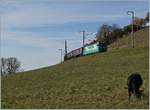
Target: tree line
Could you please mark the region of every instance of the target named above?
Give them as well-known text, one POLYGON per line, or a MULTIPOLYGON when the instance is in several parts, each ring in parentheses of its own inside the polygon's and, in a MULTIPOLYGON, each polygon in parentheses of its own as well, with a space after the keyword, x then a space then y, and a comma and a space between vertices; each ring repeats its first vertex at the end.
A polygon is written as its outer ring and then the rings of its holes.
POLYGON ((1 58, 0 64, 1 63, 0 69, 1 71, 1 75, 3 75, 14 74, 18 72, 23 71, 21 68, 21 63, 17 58, 13 57, 8 57, 10 58, 1 58))
MULTIPOLYGON (((129 34, 132 30, 132 21, 131 24, 128 25, 123 27, 122 29, 119 25, 115 24, 112 25, 104 24, 99 28, 96 36, 96 41, 99 41, 107 44, 108 45, 115 41, 119 38, 123 37, 123 35, 129 34)), ((143 28, 145 28, 147 23, 149 23, 149 13, 148 11, 145 17, 145 18, 134 17, 133 24, 134 30, 132 31, 137 31, 143 28)))

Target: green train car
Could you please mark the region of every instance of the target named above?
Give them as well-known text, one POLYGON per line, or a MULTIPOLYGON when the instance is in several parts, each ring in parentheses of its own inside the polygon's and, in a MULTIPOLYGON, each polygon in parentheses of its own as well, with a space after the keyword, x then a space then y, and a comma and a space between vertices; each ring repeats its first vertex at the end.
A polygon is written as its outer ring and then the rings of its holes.
POLYGON ((105 52, 107 49, 107 47, 105 43, 102 43, 98 42, 93 44, 92 44, 85 46, 84 45, 83 51, 83 55, 85 55, 83 56, 92 54, 96 53, 105 52))
POLYGON ((107 45, 103 43, 97 42, 92 44, 86 45, 83 47, 73 50, 65 55, 64 58, 65 61, 70 59, 82 56, 84 56, 96 53, 105 52, 107 49, 107 45))

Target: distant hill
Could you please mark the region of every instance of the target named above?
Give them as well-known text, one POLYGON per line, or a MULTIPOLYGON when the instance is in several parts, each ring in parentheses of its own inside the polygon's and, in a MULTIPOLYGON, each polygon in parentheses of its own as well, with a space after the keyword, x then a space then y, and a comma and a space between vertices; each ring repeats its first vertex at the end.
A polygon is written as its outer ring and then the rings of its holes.
POLYGON ((2 87, 1 93, 1 98, 2 108, 46 108, 75 108, 90 108, 94 109, 97 108, 114 108, 112 109, 119 108, 117 109, 126 108, 142 108, 144 109, 150 107, 148 106, 149 98, 148 100, 149 94, 148 84, 149 82, 149 65, 148 58, 149 54, 148 41, 148 29, 143 29, 135 33, 135 41, 136 45, 134 49, 130 48, 126 45, 129 40, 129 36, 125 36, 121 39, 120 39, 118 44, 121 48, 117 48, 115 43, 109 46, 110 47, 106 53, 100 53, 83 57, 72 59, 57 65, 27 72, 2 77, 1 85, 2 87), (129 74, 136 71, 140 72, 144 81, 142 88, 144 89, 143 96, 142 100, 136 100, 133 96, 130 103, 128 101, 128 97, 126 81, 129 74))

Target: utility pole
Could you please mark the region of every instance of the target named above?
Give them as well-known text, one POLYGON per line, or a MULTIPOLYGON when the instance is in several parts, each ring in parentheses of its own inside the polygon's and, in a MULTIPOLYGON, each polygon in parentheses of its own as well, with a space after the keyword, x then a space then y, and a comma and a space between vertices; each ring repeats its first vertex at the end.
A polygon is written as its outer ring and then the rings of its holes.
POLYGON ((85 44, 85 30, 82 31, 83 35, 83 48, 85 44))
MULTIPOLYGON (((85 44, 85 39, 86 31, 84 29, 83 31, 79 31, 82 32, 83 38, 83 48, 85 44)), ((94 34, 92 33, 88 34, 87 35, 87 36, 90 35, 94 34)))
POLYGON ((131 35, 132 37, 131 36, 132 44, 132 48, 134 48, 134 23, 133 25, 134 19, 134 11, 127 11, 128 16, 130 14, 132 14, 132 30, 131 35))
POLYGON ((62 62, 62 49, 58 49, 61 53, 60 60, 61 58, 61 64, 62 62))
POLYGON ((67 55, 67 41, 65 39, 65 55, 67 55))

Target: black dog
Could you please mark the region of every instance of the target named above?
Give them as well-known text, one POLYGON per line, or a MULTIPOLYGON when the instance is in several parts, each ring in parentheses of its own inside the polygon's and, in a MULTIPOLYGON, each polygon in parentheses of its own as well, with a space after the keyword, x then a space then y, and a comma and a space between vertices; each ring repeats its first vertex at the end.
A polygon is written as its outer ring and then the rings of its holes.
POLYGON ((142 93, 141 89, 140 91, 141 84, 142 86, 143 81, 140 74, 136 73, 131 74, 128 78, 127 82, 128 88, 129 100, 130 98, 132 93, 135 94, 136 97, 139 98, 141 97, 142 93))

